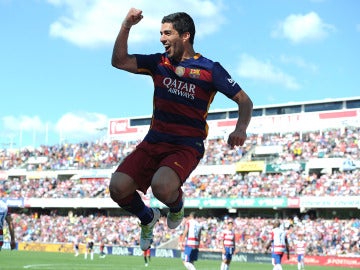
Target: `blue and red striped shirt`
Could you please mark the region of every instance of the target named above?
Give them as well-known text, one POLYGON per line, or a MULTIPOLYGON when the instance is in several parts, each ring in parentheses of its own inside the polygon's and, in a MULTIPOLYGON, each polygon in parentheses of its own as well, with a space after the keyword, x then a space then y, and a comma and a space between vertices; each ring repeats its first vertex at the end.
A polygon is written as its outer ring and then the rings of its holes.
POLYGON ((137 60, 138 69, 138 73, 151 76, 154 83, 153 114, 150 129, 144 140, 151 143, 164 142, 181 145, 187 145, 195 148, 199 153, 203 154, 204 150, 203 140, 208 136, 208 127, 206 120, 210 105, 213 100, 216 93, 220 92, 232 99, 242 88, 233 80, 229 74, 218 62, 214 62, 197 53, 193 58, 178 62, 167 57, 167 53, 161 54, 159 53, 147 55, 134 54, 137 60))

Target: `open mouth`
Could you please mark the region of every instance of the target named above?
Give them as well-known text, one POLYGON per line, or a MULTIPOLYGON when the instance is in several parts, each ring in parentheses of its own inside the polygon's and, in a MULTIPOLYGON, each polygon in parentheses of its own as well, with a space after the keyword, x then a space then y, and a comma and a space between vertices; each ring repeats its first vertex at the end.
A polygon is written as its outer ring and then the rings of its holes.
POLYGON ((165 45, 164 48, 165 48, 165 52, 168 53, 169 53, 170 49, 170 46, 169 45, 165 45))

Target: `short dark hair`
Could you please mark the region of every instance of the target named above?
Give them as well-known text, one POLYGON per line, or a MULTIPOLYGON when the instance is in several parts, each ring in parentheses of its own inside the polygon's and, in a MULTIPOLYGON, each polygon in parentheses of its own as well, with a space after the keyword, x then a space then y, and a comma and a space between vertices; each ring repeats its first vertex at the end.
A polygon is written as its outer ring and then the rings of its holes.
POLYGON ((190 34, 190 38, 189 40, 192 45, 194 43, 195 31, 195 25, 193 20, 190 15, 184 12, 176 12, 163 17, 161 23, 172 23, 173 26, 176 31, 181 35, 187 32, 191 33, 190 34))
POLYGON ((274 227, 279 227, 281 224, 280 220, 276 219, 273 224, 274 224, 274 227))
POLYGON ((190 212, 189 216, 191 216, 195 218, 197 218, 197 213, 195 211, 191 211, 193 212, 190 212))

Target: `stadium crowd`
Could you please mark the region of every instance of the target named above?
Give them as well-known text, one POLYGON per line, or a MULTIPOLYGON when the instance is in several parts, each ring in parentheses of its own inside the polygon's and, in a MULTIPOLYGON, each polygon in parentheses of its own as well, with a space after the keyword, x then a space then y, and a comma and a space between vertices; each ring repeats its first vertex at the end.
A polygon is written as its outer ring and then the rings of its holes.
MULTIPOLYGON (((293 172, 277 174, 261 174, 257 175, 223 174, 195 175, 184 184, 183 189, 187 198, 216 198, 227 197, 231 198, 244 197, 283 197, 312 196, 356 196, 360 195, 360 171, 350 172, 335 172, 332 174, 324 174, 319 177, 315 174, 311 175, 304 175, 298 172, 293 172)), ((109 183, 109 178, 103 178, 88 180, 74 179, 60 180, 55 178, 35 179, 28 179, 20 177, 0 181, 0 197, 7 198, 105 198, 109 197, 108 185, 109 183)), ((148 193, 151 195, 151 188, 148 193)))
MULTIPOLYGON (((44 215, 12 214, 18 241, 23 242, 54 243, 72 243, 76 237, 84 244, 86 236, 91 236, 96 243, 104 242, 108 245, 119 245, 125 247, 131 247, 138 246, 140 233, 136 218, 127 216, 119 217, 114 217, 101 215, 77 216, 70 213, 66 216, 59 216, 55 212, 50 215, 44 215)), ((360 219, 340 220, 336 218, 330 220, 326 219, 312 219, 305 215, 300 220, 297 216, 282 220, 288 232, 290 245, 293 251, 293 243, 299 234, 303 234, 307 243, 307 255, 316 255, 360 256, 360 219)), ((236 236, 236 242, 240 252, 251 253, 265 253, 266 243, 269 239, 274 219, 260 218, 246 218, 234 217, 234 221, 236 236)), ((201 249, 211 251, 219 251, 222 245, 220 241, 226 218, 200 217, 199 220, 204 228, 201 239, 201 249)), ((162 217, 155 227, 153 247, 158 247, 170 240, 175 235, 180 236, 183 230, 183 224, 174 230, 167 229, 166 217, 162 217)))
MULTIPOLYGON (((278 197, 285 196, 290 197, 307 195, 330 196, 360 195, 359 170, 353 171, 340 171, 329 174, 304 174, 299 171, 290 171, 273 174, 223 174, 195 175, 185 183, 184 190, 187 197, 278 197)), ((342 132, 338 129, 321 132, 310 132, 300 135, 296 133, 292 134, 250 135, 245 146, 234 149, 230 149, 223 138, 207 140, 206 152, 200 164, 207 165, 232 164, 244 158, 254 145, 280 145, 283 149, 282 153, 271 162, 281 164, 297 161, 306 161, 313 157, 344 157, 354 160, 360 160, 360 154, 358 140, 360 129, 348 129, 342 132)), ((4 150, 0 153, 0 170, 7 170, 26 167, 27 170, 55 170, 78 169, 111 168, 117 164, 135 147, 138 142, 127 143, 119 141, 113 141, 109 143, 90 143, 68 144, 60 146, 42 146, 31 151, 27 149, 15 152, 4 150), (43 157, 41 164, 35 161, 43 157)), ((54 178, 29 179, 24 176, 0 180, 0 196, 17 198, 22 197, 109 197, 108 188, 109 178, 92 180, 80 179, 65 179, 61 180, 54 178)))
MULTIPOLYGON (((354 160, 359 160, 360 156, 359 145, 358 141, 360 132, 360 128, 347 128, 345 129, 333 129, 322 131, 297 133, 277 134, 250 134, 244 146, 231 149, 223 138, 213 139, 206 140, 206 152, 200 164, 205 165, 210 165, 231 164, 240 160, 255 146, 260 146, 279 145, 284 149, 277 162, 291 162, 295 160, 301 160, 306 161, 314 157, 348 157, 354 160)), ((0 149, 0 170, 6 170, 24 168, 28 170, 50 170, 104 168, 112 168, 118 164, 127 154, 135 148, 139 141, 126 142, 114 140, 110 142, 88 142, 73 144, 67 144, 47 146, 42 145, 37 148, 10 149, 0 149), (44 162, 40 163, 35 161, 40 158, 44 158, 44 162)))
MULTIPOLYGON (((319 196, 341 196, 360 195, 360 170, 334 172, 321 174, 304 174, 300 171, 291 171, 273 174, 260 173, 256 174, 220 174, 194 175, 183 186, 186 198, 235 197, 291 197, 308 195, 319 196)), ((206 140, 206 153, 200 163, 202 165, 211 165, 232 164, 243 159, 249 160, 254 146, 281 145, 282 153, 271 162, 284 163, 298 161, 306 161, 314 157, 342 157, 356 160, 360 160, 359 141, 360 128, 349 128, 303 133, 250 135, 245 145, 231 150, 223 138, 206 140)), ((136 217, 114 217, 97 214, 86 216, 67 215, 62 217, 55 212, 50 215, 38 214, 13 213, 17 241, 27 241, 58 243, 73 242, 76 237, 92 236, 97 243, 104 240, 108 244, 124 246, 138 246, 139 230, 136 217)), ((0 171, 20 169, 43 171, 48 170, 87 169, 110 169, 117 165, 139 142, 132 142, 110 141, 112 142, 69 144, 39 147, 34 149, 29 148, 15 151, 4 149, 0 151, 0 171)), ((283 220, 290 226, 289 233, 291 240, 295 239, 298 232, 305 232, 305 238, 308 243, 308 254, 331 255, 350 255, 359 256, 360 219, 339 220, 311 219, 306 217, 294 217, 290 220, 283 220)), ((0 198, 78 198, 109 197, 108 187, 109 178, 90 179, 63 179, 51 178, 32 179, 22 176, 0 180, 0 198)), ((264 252, 264 245, 268 239, 272 220, 261 218, 242 218, 238 217, 234 219, 238 246, 242 252, 264 252)), ((220 250, 219 236, 225 220, 215 218, 201 218, 204 227, 202 248, 212 250, 220 250)), ((154 247, 159 246, 169 240, 175 234, 181 235, 182 226, 172 232, 167 228, 165 219, 161 218, 154 231, 154 247)))

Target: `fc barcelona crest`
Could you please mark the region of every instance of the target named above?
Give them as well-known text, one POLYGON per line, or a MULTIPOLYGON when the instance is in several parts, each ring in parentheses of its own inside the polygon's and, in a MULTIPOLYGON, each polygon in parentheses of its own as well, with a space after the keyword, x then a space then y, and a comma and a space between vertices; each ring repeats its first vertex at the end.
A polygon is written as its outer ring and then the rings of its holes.
POLYGON ((200 78, 200 69, 190 69, 189 76, 189 77, 194 78, 200 78))
POLYGON ((179 67, 176 67, 175 72, 179 77, 182 77, 183 76, 185 72, 185 68, 181 66, 177 66, 179 67))

